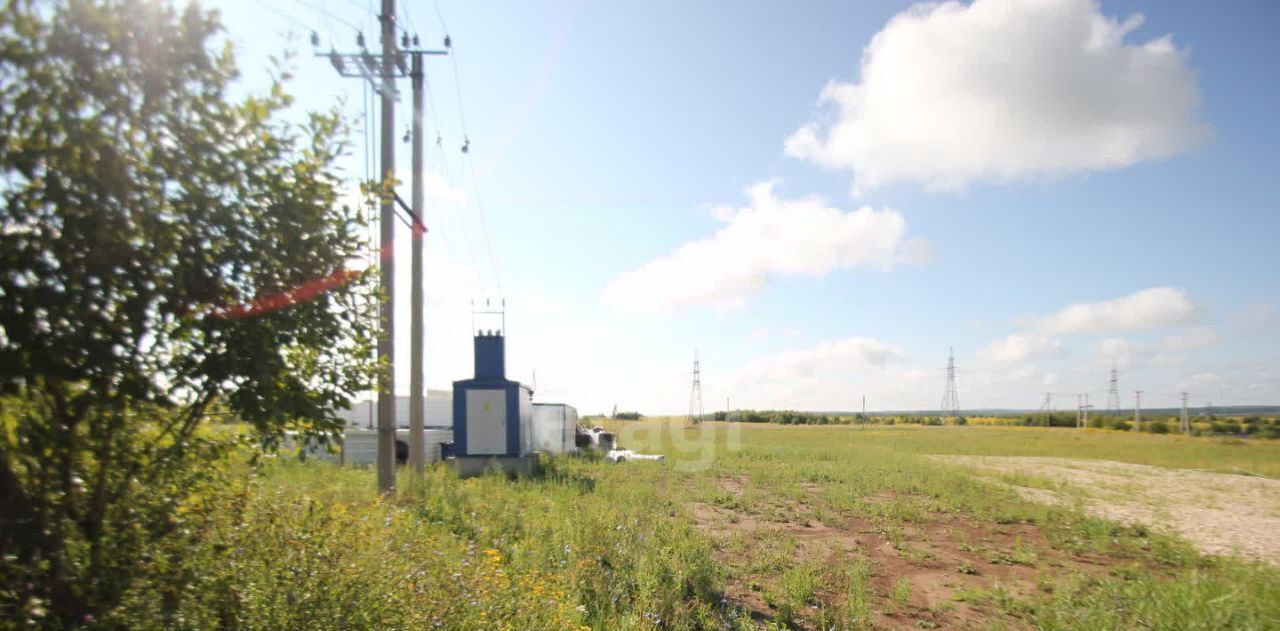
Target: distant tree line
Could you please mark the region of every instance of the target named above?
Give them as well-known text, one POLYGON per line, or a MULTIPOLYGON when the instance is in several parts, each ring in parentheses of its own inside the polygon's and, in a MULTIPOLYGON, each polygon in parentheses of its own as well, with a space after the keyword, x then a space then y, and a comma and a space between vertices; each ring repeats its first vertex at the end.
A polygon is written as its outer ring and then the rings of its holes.
MULTIPOLYGON (((923 414, 879 415, 814 413, 791 410, 735 410, 727 413, 723 411, 714 412, 714 420, 753 423, 773 423, 785 425, 922 425, 926 426, 965 425, 970 422, 964 416, 952 417, 923 414)), ((1259 416, 1249 416, 1241 418, 1198 417, 1192 420, 1191 436, 1232 436, 1280 439, 1280 418, 1270 418, 1259 416)), ((986 424, 1011 426, 1077 428, 1077 418, 1074 412, 1055 412, 980 419, 986 424)), ((1133 431, 1132 416, 1090 415, 1088 428, 1124 431, 1133 431)), ((1143 417, 1141 432, 1159 434, 1177 433, 1179 425, 1177 417, 1143 417)))
MULTIPOLYGON (((774 423, 788 425, 808 425, 911 424, 940 426, 948 424, 948 419, 941 416, 917 415, 886 416, 864 415, 860 413, 850 414, 838 414, 803 412, 791 410, 735 410, 727 413, 723 411, 714 413, 714 420, 721 421, 725 420, 750 423, 774 423)), ((962 416, 950 420, 952 424, 964 425, 966 421, 962 416)))

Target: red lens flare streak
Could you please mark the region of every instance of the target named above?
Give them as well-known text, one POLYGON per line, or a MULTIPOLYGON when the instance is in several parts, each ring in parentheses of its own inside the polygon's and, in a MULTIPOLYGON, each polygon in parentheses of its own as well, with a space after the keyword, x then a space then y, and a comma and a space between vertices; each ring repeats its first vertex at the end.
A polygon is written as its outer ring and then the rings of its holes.
MULTIPOLYGON (((342 268, 324 277, 308 281, 295 288, 263 297, 246 304, 238 305, 213 312, 210 317, 222 319, 239 319, 253 317, 284 308, 302 302, 308 301, 325 292, 345 284, 364 272, 342 268)), ((422 222, 414 221, 411 232, 411 239, 421 239, 427 230, 422 222)), ((387 243, 380 249, 379 261, 390 260, 394 253, 393 244, 387 243)))

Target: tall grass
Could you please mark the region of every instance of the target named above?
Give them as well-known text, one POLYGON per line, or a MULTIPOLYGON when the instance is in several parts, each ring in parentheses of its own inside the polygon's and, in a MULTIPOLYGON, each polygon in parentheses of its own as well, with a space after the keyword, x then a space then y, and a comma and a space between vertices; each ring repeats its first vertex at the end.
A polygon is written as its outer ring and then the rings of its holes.
MULTIPOLYGON (((1042 528, 1056 548, 1107 555, 1116 564, 1112 575, 1099 579, 1045 567, 1059 581, 1055 589, 1017 601, 1005 591, 963 596, 995 599, 1034 626, 1053 628, 1264 628, 1280 625, 1280 573, 1271 567, 1203 557, 1179 539, 1085 517, 1072 509, 1029 504, 1004 488, 921 456, 936 453, 1094 457, 1205 468, 1239 467, 1279 474, 1275 450, 1258 446, 1030 429, 962 428, 747 427, 736 438, 717 423, 687 430, 655 422, 633 426, 621 436, 629 448, 668 454, 668 461, 614 465, 591 459, 557 458, 541 478, 511 480, 496 474, 462 481, 442 467, 432 468, 421 483, 402 475, 397 498, 378 499, 372 471, 278 457, 258 470, 242 469, 233 488, 201 500, 203 518, 188 520, 192 535, 150 559, 170 578, 135 585, 123 606, 101 624, 133 628, 352 629, 654 629, 751 628, 756 623, 724 595, 727 586, 759 583, 776 606, 776 625, 822 624, 823 628, 869 628, 876 612, 907 604, 912 585, 890 576, 891 593, 874 593, 869 579, 877 570, 861 555, 818 563, 798 555, 793 540, 739 537, 721 544, 751 562, 736 566, 718 561, 716 546, 694 521, 689 503, 701 502, 770 520, 796 519, 792 506, 804 505, 808 518, 831 524, 863 518, 899 542, 911 527, 950 514, 997 524, 1032 523, 1042 528)), ((1003 550, 1028 564, 1043 564, 1035 550, 1003 550)))

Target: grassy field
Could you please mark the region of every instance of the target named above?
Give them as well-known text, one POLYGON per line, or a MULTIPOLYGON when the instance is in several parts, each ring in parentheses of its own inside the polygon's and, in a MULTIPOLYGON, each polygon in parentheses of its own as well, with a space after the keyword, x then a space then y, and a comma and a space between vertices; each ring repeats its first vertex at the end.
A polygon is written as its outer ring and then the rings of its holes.
POLYGON ((437 467, 417 486, 404 476, 396 500, 376 500, 372 471, 277 459, 241 481, 237 493, 204 499, 190 508, 199 550, 156 562, 172 564, 172 573, 199 573, 199 588, 176 594, 164 584, 139 585, 118 620, 144 621, 163 602, 180 602, 180 618, 149 621, 156 627, 302 628, 647 629, 836 628, 1263 629, 1280 627, 1280 571, 1270 565, 1201 555, 1183 540, 1141 527, 1115 525, 1070 508, 1029 503, 1006 486, 929 457, 936 454, 1061 456, 1211 470, 1280 474, 1280 444, 1019 428, 702 426, 698 428, 648 421, 617 426, 624 446, 666 454, 668 461, 612 465, 588 458, 557 458, 542 478, 511 481, 495 475, 464 481, 437 467))

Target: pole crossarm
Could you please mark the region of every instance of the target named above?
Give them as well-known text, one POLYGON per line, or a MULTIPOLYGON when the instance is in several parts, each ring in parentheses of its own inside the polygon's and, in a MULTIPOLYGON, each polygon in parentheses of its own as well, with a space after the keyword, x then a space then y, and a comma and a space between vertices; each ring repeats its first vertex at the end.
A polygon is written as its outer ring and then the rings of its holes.
POLYGON ((393 54, 394 66, 392 72, 384 76, 381 56, 368 51, 356 53, 340 53, 333 51, 326 53, 315 53, 315 57, 328 59, 340 76, 348 78, 360 78, 368 81, 377 94, 397 98, 399 93, 393 80, 411 77, 410 58, 420 55, 448 55, 448 50, 415 49, 401 50, 393 54))

